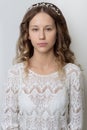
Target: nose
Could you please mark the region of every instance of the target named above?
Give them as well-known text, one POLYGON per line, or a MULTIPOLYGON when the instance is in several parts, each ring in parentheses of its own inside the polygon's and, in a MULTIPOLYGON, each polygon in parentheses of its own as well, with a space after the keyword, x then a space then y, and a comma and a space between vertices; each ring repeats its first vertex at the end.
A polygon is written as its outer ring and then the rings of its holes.
POLYGON ((45 34, 44 30, 40 30, 39 35, 39 39, 45 39, 45 34))

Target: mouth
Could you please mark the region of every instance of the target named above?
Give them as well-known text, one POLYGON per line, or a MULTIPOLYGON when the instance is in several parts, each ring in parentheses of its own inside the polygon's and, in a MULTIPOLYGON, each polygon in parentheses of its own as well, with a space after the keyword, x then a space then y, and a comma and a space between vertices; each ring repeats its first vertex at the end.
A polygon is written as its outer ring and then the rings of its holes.
POLYGON ((37 43, 37 45, 41 47, 44 47, 48 44, 46 43, 37 43))

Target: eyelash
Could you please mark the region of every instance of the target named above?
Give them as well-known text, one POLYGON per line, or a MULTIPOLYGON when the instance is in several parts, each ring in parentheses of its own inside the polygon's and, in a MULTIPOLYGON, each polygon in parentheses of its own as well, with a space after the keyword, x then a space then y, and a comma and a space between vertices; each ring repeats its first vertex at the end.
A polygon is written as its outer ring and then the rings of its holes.
POLYGON ((51 28, 46 28, 46 30, 51 31, 53 29, 51 28))
POLYGON ((37 28, 33 28, 32 31, 38 31, 38 29, 37 28))
MULTIPOLYGON (((33 28, 32 31, 38 31, 40 29, 36 28, 33 28)), ((50 31, 53 29, 51 28, 47 28, 44 30, 50 31)))

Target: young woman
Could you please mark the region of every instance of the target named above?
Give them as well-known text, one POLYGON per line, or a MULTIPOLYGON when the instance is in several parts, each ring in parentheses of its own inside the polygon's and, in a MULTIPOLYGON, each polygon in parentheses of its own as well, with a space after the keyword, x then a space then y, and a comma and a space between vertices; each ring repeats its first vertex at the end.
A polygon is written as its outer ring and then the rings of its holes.
POLYGON ((66 22, 64 17, 62 13, 59 8, 54 5, 50 3, 38 3, 31 6, 26 13, 20 25, 20 34, 17 45, 17 51, 16 60, 17 64, 13 65, 9 70, 8 75, 8 79, 6 93, 6 100, 5 119, 3 124, 2 122, 2 129, 5 130, 82 130, 83 122, 83 115, 82 92, 83 87, 81 83, 81 71, 79 67, 75 64, 75 60, 74 53, 70 49, 71 40, 69 34, 66 22))

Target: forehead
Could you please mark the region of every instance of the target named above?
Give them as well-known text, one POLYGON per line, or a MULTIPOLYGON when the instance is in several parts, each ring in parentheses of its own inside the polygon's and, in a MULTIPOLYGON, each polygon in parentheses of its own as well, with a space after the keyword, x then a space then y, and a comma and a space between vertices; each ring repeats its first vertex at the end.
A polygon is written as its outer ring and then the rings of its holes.
POLYGON ((31 25, 36 24, 34 25, 45 24, 43 25, 48 24, 53 24, 51 25, 55 24, 54 19, 48 14, 44 12, 41 12, 37 14, 31 19, 30 24, 31 25))

